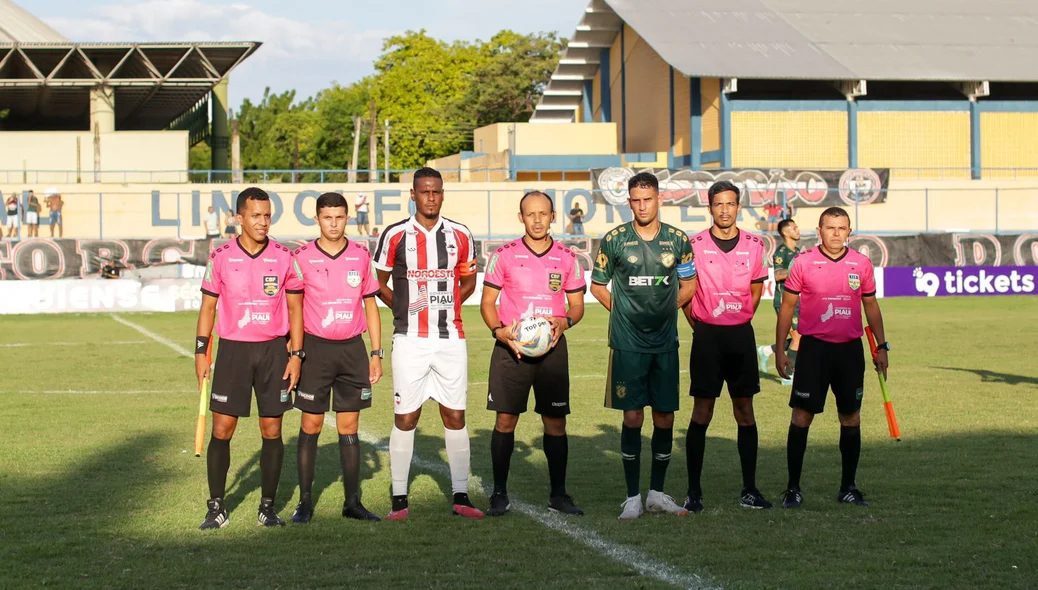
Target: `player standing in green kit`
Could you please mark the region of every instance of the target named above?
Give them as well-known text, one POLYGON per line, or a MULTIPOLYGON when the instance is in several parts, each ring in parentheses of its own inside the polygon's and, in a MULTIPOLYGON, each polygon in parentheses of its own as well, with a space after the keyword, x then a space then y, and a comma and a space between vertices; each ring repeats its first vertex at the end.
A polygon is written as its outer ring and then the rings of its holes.
POLYGON ((627 520, 638 518, 643 512, 640 490, 641 429, 646 405, 651 406, 654 429, 651 442, 653 457, 650 485, 644 509, 686 516, 689 512, 662 491, 672 449, 674 412, 679 409, 679 373, 677 311, 692 298, 697 282, 692 249, 684 232, 658 220, 660 201, 658 179, 650 173, 639 173, 628 181, 629 200, 635 219, 610 231, 601 242, 592 276, 591 293, 610 312, 609 331, 610 357, 605 396, 605 406, 623 411, 621 447, 627 490, 620 519, 627 520), (612 281, 612 291, 606 286, 612 281))

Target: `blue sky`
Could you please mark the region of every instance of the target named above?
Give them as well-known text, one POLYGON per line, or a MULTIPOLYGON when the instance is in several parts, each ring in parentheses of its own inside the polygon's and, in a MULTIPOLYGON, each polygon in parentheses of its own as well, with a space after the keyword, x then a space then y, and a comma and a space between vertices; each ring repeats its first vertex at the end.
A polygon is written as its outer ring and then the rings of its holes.
POLYGON ((336 82, 347 84, 372 72, 372 60, 380 54, 382 38, 395 33, 424 28, 433 36, 446 40, 488 38, 505 27, 521 32, 556 31, 569 38, 572 34, 589 0, 438 0, 434 2, 415 0, 72 0, 14 0, 73 41, 169 41, 256 40, 265 43, 261 49, 231 74, 230 103, 237 106, 245 96, 257 101, 266 85, 276 92, 294 88, 304 97, 336 82))

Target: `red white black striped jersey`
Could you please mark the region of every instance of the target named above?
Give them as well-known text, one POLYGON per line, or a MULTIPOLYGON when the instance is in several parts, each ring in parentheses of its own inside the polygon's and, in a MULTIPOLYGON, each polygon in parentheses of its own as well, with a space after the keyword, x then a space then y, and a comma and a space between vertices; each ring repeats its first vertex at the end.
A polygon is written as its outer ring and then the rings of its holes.
POLYGON ((460 277, 475 273, 476 268, 474 240, 468 228, 461 224, 442 217, 431 230, 427 230, 412 217, 385 228, 374 254, 374 264, 377 269, 391 272, 393 299, 394 333, 423 338, 464 339, 461 315, 460 277))

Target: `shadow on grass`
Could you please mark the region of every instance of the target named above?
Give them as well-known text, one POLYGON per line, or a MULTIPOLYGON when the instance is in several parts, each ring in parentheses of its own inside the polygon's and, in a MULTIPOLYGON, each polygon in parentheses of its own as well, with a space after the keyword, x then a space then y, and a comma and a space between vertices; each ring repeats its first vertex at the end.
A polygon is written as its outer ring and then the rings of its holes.
POLYGON ((1029 385, 1038 388, 1038 377, 1017 375, 992 371, 983 369, 976 369, 956 367, 929 367, 940 370, 953 371, 971 373, 979 377, 982 383, 1014 385, 1029 385))

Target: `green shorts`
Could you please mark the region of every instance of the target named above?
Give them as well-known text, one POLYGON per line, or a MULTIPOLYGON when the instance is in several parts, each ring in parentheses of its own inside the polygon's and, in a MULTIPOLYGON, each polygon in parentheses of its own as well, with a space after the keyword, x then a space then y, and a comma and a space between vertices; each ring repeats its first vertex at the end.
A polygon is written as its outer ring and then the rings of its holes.
POLYGON ((676 412, 679 408, 679 359, 677 350, 657 353, 644 353, 611 349, 606 383, 605 400, 605 407, 627 411, 640 410, 647 406, 658 412, 676 412))
MULTIPOLYGON (((799 316, 799 300, 795 308, 792 320, 791 329, 798 332, 799 316)), ((780 306, 775 306, 776 315, 778 315, 780 310, 780 306)))

